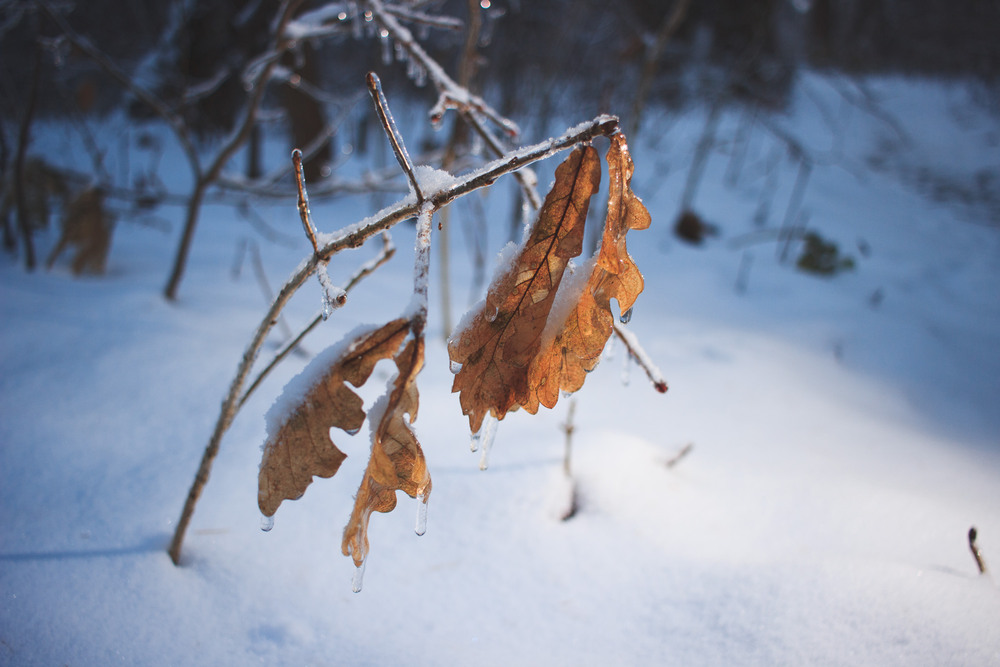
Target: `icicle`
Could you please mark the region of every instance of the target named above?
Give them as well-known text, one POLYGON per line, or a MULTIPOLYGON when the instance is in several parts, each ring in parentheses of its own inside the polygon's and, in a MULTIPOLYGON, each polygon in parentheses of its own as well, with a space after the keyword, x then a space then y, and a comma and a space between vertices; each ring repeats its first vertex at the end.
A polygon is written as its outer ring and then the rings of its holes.
POLYGON ((317 276, 322 288, 323 313, 321 314, 325 321, 333 311, 341 307, 346 301, 346 292, 341 288, 333 284, 328 274, 326 263, 320 262, 317 268, 317 276))
POLYGON ((427 508, 428 499, 423 493, 419 493, 416 498, 418 504, 415 527, 415 532, 418 536, 422 536, 425 534, 427 526, 427 508))
POLYGON ((498 420, 491 414, 487 414, 483 421, 478 439, 482 447, 480 462, 479 466, 480 470, 487 470, 489 463, 489 456, 495 437, 499 420, 498 420))
POLYGON ((632 318, 633 312, 634 307, 630 307, 629 309, 624 312, 620 314, 620 324, 628 324, 632 318))
POLYGON ((449 365, 451 374, 458 374, 462 368, 462 364, 454 360, 450 360, 450 364, 449 365))
POLYGON ((617 336, 612 336, 605 346, 602 352, 602 361, 613 361, 616 355, 619 342, 617 336))
POLYGON ((274 516, 268 516, 262 514, 261 516, 260 527, 263 532, 268 532, 273 529, 274 523, 274 516))
POLYGON ((628 353, 625 355, 622 369, 621 380, 623 386, 629 386, 632 362, 632 355, 628 353))
POLYGON ((352 590, 355 594, 361 592, 363 585, 363 580, 365 571, 366 561, 365 559, 360 565, 356 567, 352 580, 352 590))

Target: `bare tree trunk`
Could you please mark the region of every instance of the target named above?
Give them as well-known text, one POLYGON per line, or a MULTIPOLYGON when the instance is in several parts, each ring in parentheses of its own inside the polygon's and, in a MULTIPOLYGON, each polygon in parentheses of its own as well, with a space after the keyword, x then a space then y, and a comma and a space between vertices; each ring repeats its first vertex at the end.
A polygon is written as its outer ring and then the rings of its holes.
MULTIPOLYGON (((291 127, 293 148, 303 148, 311 144, 325 129, 327 125, 323 106, 314 96, 306 94, 292 84, 284 84, 283 88, 282 103, 288 115, 291 127)), ((327 140, 318 151, 304 161, 305 175, 308 182, 318 182, 326 176, 324 169, 332 160, 332 140, 327 140)), ((311 85, 318 81, 318 69, 315 49, 308 44, 302 44, 301 66, 295 69, 295 75, 311 85)), ((288 55, 285 60, 291 60, 292 56, 288 55)))
POLYGON ((705 125, 698 142, 682 195, 680 208, 681 212, 690 211, 708 161, 709 154, 714 145, 716 132, 722 109, 722 100, 715 100, 706 119, 705 125))
POLYGON ((627 124, 626 136, 631 137, 637 134, 640 128, 641 117, 652 82, 659 67, 659 60, 666 46, 677 31, 685 18, 690 4, 690 0, 676 0, 673 9, 665 18, 652 44, 645 49, 645 57, 639 82, 637 86, 631 114, 627 124))
POLYGON ((40 82, 42 63, 42 47, 37 46, 35 55, 34 70, 26 107, 20 129, 14 171, 14 185, 18 225, 25 251, 25 266, 28 271, 34 270, 36 263, 31 227, 28 214, 24 178, 24 166, 27 149, 30 139, 30 130, 37 104, 38 90, 40 82))

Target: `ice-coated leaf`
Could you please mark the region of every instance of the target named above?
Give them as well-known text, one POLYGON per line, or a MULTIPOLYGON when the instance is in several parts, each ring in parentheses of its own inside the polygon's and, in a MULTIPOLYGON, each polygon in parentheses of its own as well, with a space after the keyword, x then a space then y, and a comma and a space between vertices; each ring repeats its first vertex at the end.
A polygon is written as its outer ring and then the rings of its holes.
POLYGON ((607 157, 609 180, 608 209, 599 253, 592 265, 588 280, 558 331, 532 361, 528 374, 529 395, 524 407, 534 414, 540 404, 553 408, 562 392, 574 392, 582 387, 586 374, 596 366, 605 345, 613 332, 614 324, 609 300, 616 299, 621 313, 629 313, 644 285, 643 277, 626 249, 626 235, 632 229, 647 229, 652 221, 649 212, 630 188, 634 167, 624 135, 620 133, 613 135, 607 157))
POLYGON ((554 185, 545 200, 530 234, 514 260, 492 284, 484 302, 465 328, 449 341, 448 349, 452 362, 461 367, 454 379, 452 391, 459 392, 463 413, 468 415, 472 432, 478 431, 486 414, 491 413, 499 419, 516 406, 525 405, 531 392, 528 380, 529 367, 540 349, 544 329, 569 260, 581 254, 585 222, 591 197, 597 192, 600 179, 600 160, 593 146, 576 148, 556 170, 554 185))
POLYGON ((419 401, 416 378, 423 365, 424 341, 422 335, 408 339, 394 358, 398 371, 390 393, 372 408, 372 420, 378 419, 378 425, 374 428, 372 452, 359 489, 352 514, 344 532, 342 547, 343 554, 351 556, 358 567, 363 565, 369 549, 367 534, 368 523, 372 511, 389 512, 396 506, 396 491, 401 490, 426 504, 431 490, 431 481, 422 450, 410 425, 416 420, 419 401))
POLYGON ((337 427, 349 433, 356 433, 364 423, 363 401, 346 383, 359 387, 367 381, 378 361, 390 358, 399 350, 410 330, 409 320, 400 318, 376 329, 361 333, 334 360, 326 371, 298 401, 265 443, 258 481, 258 505, 264 516, 272 516, 283 500, 300 498, 314 477, 333 477, 346 456, 330 439, 330 427, 337 427))

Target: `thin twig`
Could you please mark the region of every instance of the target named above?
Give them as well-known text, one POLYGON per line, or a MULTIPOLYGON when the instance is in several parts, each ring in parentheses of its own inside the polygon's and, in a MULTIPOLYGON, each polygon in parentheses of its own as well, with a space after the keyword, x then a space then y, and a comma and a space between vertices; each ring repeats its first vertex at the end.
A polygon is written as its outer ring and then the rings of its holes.
POLYGON ((449 16, 436 16, 416 11, 406 7, 400 6, 386 6, 385 11, 401 19, 408 22, 444 30, 457 31, 461 30, 464 26, 463 22, 459 19, 449 16))
MULTIPOLYGON (((317 327, 324 319, 322 311, 294 338, 283 347, 251 383, 238 402, 237 409, 241 408, 253 392, 269 374, 285 357, 296 349, 303 339, 317 327)), ((396 249, 388 232, 383 232, 383 245, 378 256, 361 266, 344 287, 344 292, 349 292, 362 280, 373 273, 393 256, 396 249)))
POLYGON ((659 67, 659 62, 665 48, 683 22, 688 10, 691 0, 675 0, 672 11, 666 15, 662 24, 654 39, 646 46, 645 57, 640 78, 633 103, 631 117, 629 118, 627 135, 631 137, 637 133, 640 127, 641 116, 644 108, 649 89, 659 67))
MULTIPOLYGON (((477 133, 485 142, 490 149, 498 157, 504 155, 505 151, 499 140, 481 121, 476 113, 471 110, 467 110, 462 113, 462 117, 477 133)), ((536 210, 541 208, 542 200, 535 183, 535 179, 531 178, 525 171, 515 172, 515 176, 532 208, 536 210)))
POLYGON ((36 4, 54 21, 67 40, 78 50, 86 55, 127 90, 144 103, 166 122, 178 139, 194 175, 199 178, 201 171, 201 165, 188 128, 181 116, 170 109, 168 105, 153 93, 137 84, 135 80, 118 67, 107 55, 93 45, 89 40, 75 32, 65 19, 44 0, 35 0, 36 4))
POLYGON ((426 325, 428 309, 428 292, 432 221, 435 210, 434 205, 426 201, 421 207, 417 220, 415 252, 414 285, 414 297, 416 308, 411 319, 411 329, 416 337, 421 338, 426 325))
POLYGON ((443 69, 416 41, 409 30, 401 25, 395 17, 387 11, 381 0, 369 0, 364 4, 372 14, 373 19, 387 32, 428 75, 438 91, 440 99, 432 112, 432 121, 439 122, 446 108, 466 109, 471 108, 481 113, 512 137, 521 133, 516 124, 498 113, 481 98, 470 93, 467 88, 461 86, 448 76, 443 69))
MULTIPOLYGON (((274 293, 266 274, 258 244, 248 240, 247 245, 248 253, 250 256, 251 265, 258 285, 265 297, 266 302, 271 302, 274 297, 274 293)), ((283 315, 280 316, 278 324, 287 338, 293 335, 291 329, 288 324, 283 315)))
POLYGON ((245 76, 245 83, 251 84, 251 93, 242 119, 228 140, 224 144, 206 170, 198 175, 190 200, 180 241, 177 248, 171 272, 164 290, 164 297, 170 301, 175 300, 185 268, 195 229, 206 190, 217 180, 225 164, 248 140, 257 118, 257 114, 267 88, 266 84, 279 57, 290 45, 282 36, 284 27, 304 0, 284 0, 277 14, 276 25, 268 52, 274 54, 254 76, 245 76))
POLYGON ((976 542, 977 538, 977 530, 973 525, 968 532, 968 540, 969 546, 978 567, 980 574, 987 574, 987 568, 982 555, 981 551, 976 542))
POLYGON ((301 221, 306 234, 313 248, 314 252, 318 252, 318 246, 316 238, 316 231, 311 218, 303 168, 302 151, 296 148, 292 152, 292 159, 294 166, 298 194, 297 205, 301 221))
POLYGON ((692 451, 694 447, 693 443, 688 443, 679 450, 674 456, 667 460, 665 464, 667 468, 673 468, 692 451))
POLYGON ((613 322, 614 332, 624 344, 629 354, 644 371, 656 390, 662 393, 668 392, 668 386, 659 369, 655 366, 639 343, 634 334, 621 326, 617 322, 613 322))
MULTIPOLYGON (((382 211, 364 224, 352 227, 329 241, 308 259, 288 278, 259 324, 245 350, 227 394, 222 404, 217 422, 203 456, 174 533, 168 552, 174 565, 179 564, 183 541, 197 502, 207 482, 222 439, 239 410, 242 390, 267 335, 289 300, 316 270, 319 263, 346 248, 359 247, 370 237, 417 215, 420 209, 412 200, 404 200, 382 211)), ((427 202, 435 211, 456 199, 480 188, 490 186, 501 176, 584 142, 591 141, 597 136, 610 136, 619 130, 618 118, 610 116, 599 116, 589 123, 578 127, 564 135, 521 150, 456 180, 452 185, 427 194, 427 202)))
POLYGON ((570 401, 566 421, 562 426, 565 434, 565 443, 563 463, 563 471, 567 477, 572 477, 572 438, 575 428, 573 421, 576 404, 576 398, 572 397, 570 401))
POLYGON ((369 72, 367 76, 368 89, 375 105, 377 115, 389 140, 398 163, 406 175, 415 194, 418 207, 424 203, 424 195, 417 180, 413 164, 394 120, 383 92, 379 77, 373 72, 369 72))

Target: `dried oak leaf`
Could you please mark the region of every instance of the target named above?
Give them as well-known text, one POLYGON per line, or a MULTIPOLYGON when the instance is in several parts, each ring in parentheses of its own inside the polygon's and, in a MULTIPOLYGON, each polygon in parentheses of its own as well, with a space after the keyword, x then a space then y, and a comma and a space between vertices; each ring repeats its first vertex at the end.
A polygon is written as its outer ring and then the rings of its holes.
POLYGON ((563 323, 552 322, 543 339, 543 346, 532 362, 528 375, 529 397, 523 406, 531 413, 537 412, 539 403, 549 408, 554 407, 561 392, 574 392, 582 387, 586 374, 596 366, 604 347, 613 332, 613 316, 609 300, 616 299, 621 313, 630 310, 644 286, 643 277, 626 249, 626 235, 630 229, 647 229, 651 222, 650 213, 630 188, 634 167, 624 135, 619 133, 613 136, 607 156, 609 179, 608 209, 599 253, 592 263, 590 274, 580 293, 567 295, 575 303, 563 323))
POLYGON ((487 412, 499 419, 516 406, 525 405, 529 398, 528 369, 539 350, 544 329, 569 260, 581 254, 584 230, 590 199, 598 189, 600 178, 600 160, 594 147, 579 147, 557 168, 553 187, 547 195, 531 233, 513 262, 492 284, 482 307, 458 336, 449 341, 448 347, 450 359, 461 366, 454 378, 452 392, 460 392, 460 403, 474 433, 479 430, 487 412))
POLYGON ((398 372, 391 392, 371 409, 371 418, 378 421, 374 434, 371 456, 356 498, 351 517, 345 529, 342 544, 342 553, 351 557, 359 568, 367 556, 369 545, 367 534, 369 519, 372 511, 389 512, 396 506, 396 491, 401 490, 426 504, 431 490, 431 482, 422 450, 411 427, 417 416, 419 397, 415 379, 423 366, 424 342, 422 335, 409 338, 394 359, 398 372))
POLYGON ((359 387, 367 381, 378 361, 392 357, 400 348, 409 332, 409 319, 399 318, 381 327, 361 333, 333 361, 305 392, 299 403, 284 419, 265 444, 258 480, 258 505, 264 516, 272 516, 283 500, 300 498, 314 477, 333 477, 346 456, 330 439, 330 427, 337 427, 349 433, 356 433, 364 423, 363 401, 346 383, 359 387))

